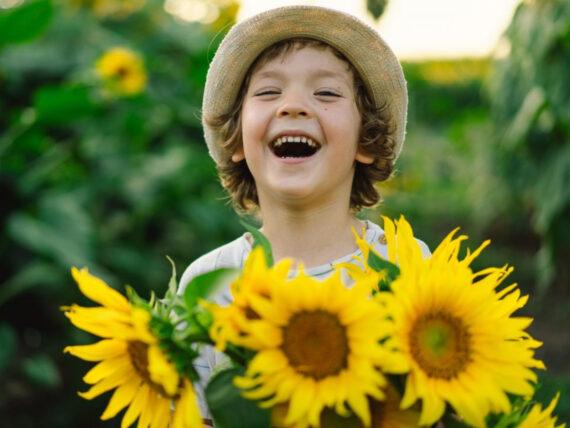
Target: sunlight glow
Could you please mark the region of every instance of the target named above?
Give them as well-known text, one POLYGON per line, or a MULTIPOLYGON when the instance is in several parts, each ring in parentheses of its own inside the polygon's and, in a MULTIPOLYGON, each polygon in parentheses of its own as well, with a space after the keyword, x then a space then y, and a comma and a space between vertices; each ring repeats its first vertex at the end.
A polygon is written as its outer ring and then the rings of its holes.
POLYGON ((302 4, 329 7, 355 15, 376 28, 400 58, 410 60, 437 58, 479 57, 493 55, 501 35, 507 27, 520 0, 388 0, 388 6, 380 21, 376 23, 366 10, 366 0, 347 1, 343 0, 312 0, 307 1, 283 0, 242 0, 238 21, 259 12, 279 6, 302 4))
POLYGON ((215 21, 219 15, 219 10, 218 6, 211 2, 202 0, 166 0, 164 7, 167 12, 187 22, 200 22, 205 24, 209 24, 215 21))

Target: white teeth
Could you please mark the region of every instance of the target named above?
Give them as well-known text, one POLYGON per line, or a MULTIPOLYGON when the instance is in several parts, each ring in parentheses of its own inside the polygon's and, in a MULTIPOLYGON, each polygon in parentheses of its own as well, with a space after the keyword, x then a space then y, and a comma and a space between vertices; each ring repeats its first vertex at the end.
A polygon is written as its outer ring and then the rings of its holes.
POLYGON ((301 136, 284 136, 276 139, 273 146, 278 147, 282 145, 282 144, 286 142, 293 143, 300 143, 300 142, 308 144, 309 146, 313 148, 317 148, 318 144, 310 138, 309 137, 301 136))

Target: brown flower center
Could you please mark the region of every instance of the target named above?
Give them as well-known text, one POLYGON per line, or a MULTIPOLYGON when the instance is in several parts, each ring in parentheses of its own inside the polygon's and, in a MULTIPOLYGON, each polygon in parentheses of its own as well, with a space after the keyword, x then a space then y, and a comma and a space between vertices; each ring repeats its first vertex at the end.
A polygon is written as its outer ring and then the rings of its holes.
POLYGON ((117 68, 116 72, 115 72, 117 77, 120 79, 127 77, 130 73, 130 70, 125 66, 121 66, 117 68))
POLYGON ((291 317, 287 325, 283 327, 283 341, 282 348, 291 366, 304 375, 318 380, 329 376, 338 374, 341 370, 347 367, 349 349, 347 336, 345 327, 340 322, 337 316, 329 312, 321 310, 298 312, 291 317))
POLYGON ((146 343, 139 341, 130 341, 127 346, 127 350, 132 364, 135 370, 145 383, 147 384, 163 397, 173 398, 177 398, 177 395, 171 396, 164 390, 163 386, 152 381, 150 375, 148 368, 148 346, 146 343))
POLYGON ((410 350, 412 356, 421 368, 429 377, 450 380, 462 372, 471 359, 471 334, 461 319, 441 311, 425 314, 417 319, 413 325, 409 337, 410 350))

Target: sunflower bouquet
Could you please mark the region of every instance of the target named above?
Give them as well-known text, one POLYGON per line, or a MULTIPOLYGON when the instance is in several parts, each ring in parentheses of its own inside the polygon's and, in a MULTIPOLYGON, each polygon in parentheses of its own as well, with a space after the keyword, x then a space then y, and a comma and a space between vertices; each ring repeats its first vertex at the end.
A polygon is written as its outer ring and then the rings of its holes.
POLYGON ((424 258, 412 230, 404 218, 394 221, 383 219, 389 258, 383 259, 366 240, 355 233, 360 252, 353 262, 336 265, 333 274, 325 280, 316 280, 289 259, 273 263, 269 242, 253 228, 256 244, 241 271, 222 269, 192 279, 182 296, 176 293, 175 268, 165 298, 145 300, 128 288, 128 299, 85 270, 71 270, 82 292, 101 307, 64 307, 65 314, 75 326, 103 338, 96 344, 66 347, 65 351, 85 360, 98 362, 83 378, 92 387, 80 395, 87 400, 115 389, 101 419, 112 418, 125 408, 121 426, 128 427, 138 418, 138 427, 203 427, 195 389, 200 380, 194 364, 202 345, 213 345, 227 362, 211 378, 205 389, 206 403, 217 427, 372 427, 376 428, 433 427, 562 427, 552 414, 559 396, 544 408, 533 400, 538 371, 545 367, 533 354, 541 344, 525 331, 532 319, 513 315, 528 302, 515 284, 502 286, 512 267, 494 267, 475 272, 469 266, 489 242, 460 258, 461 243, 467 238, 450 232, 429 258, 424 258), (229 285, 233 299, 228 305, 220 305, 211 300, 217 289, 229 285))

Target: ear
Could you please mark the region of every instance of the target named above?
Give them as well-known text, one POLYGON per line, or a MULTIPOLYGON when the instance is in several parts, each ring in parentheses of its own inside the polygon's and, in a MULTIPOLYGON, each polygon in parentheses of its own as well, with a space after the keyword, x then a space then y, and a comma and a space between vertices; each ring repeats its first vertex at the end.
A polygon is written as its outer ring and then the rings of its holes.
POLYGON ((367 164, 368 165, 373 163, 375 158, 371 155, 367 153, 360 148, 358 148, 355 156, 355 160, 363 164, 367 164))
POLYGON ((239 146, 234 152, 231 157, 231 159, 234 163, 238 163, 245 159, 245 156, 243 146, 239 146))

